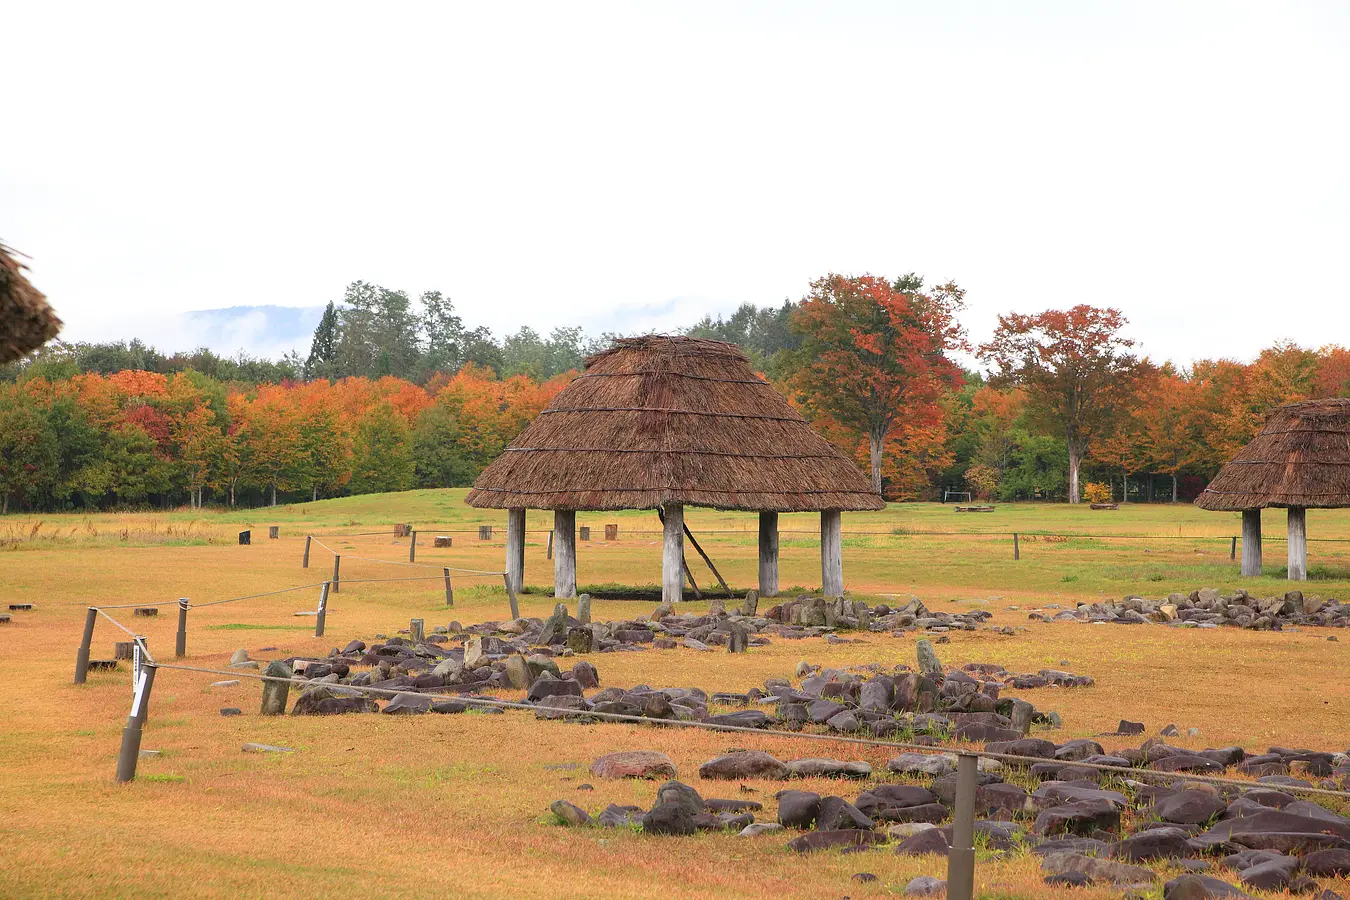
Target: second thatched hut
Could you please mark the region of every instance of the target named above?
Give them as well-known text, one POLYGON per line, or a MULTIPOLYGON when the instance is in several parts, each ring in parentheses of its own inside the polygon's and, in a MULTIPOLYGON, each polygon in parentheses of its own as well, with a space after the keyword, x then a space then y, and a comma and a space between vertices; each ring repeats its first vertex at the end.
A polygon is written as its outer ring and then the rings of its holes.
POLYGON ((747 358, 733 344, 678 336, 657 335, 617 340, 612 348, 586 359, 585 368, 478 478, 466 501, 473 506, 508 509, 506 569, 515 590, 523 585, 525 509, 554 510, 554 586, 558 598, 576 595, 575 515, 578 510, 660 509, 663 516, 662 600, 682 599, 685 505, 759 512, 759 591, 770 596, 778 591, 778 513, 810 510, 821 514, 822 589, 827 596, 843 593, 841 515, 844 510, 878 510, 885 506, 856 465, 815 432, 779 392, 754 373, 747 358))
POLYGON ((1261 509, 1286 508, 1288 519, 1288 579, 1303 580, 1307 577, 1306 509, 1350 507, 1350 399, 1323 399, 1286 404, 1272 412, 1261 431, 1218 474, 1195 503, 1205 510, 1242 511, 1242 575, 1259 576, 1262 570, 1261 509))

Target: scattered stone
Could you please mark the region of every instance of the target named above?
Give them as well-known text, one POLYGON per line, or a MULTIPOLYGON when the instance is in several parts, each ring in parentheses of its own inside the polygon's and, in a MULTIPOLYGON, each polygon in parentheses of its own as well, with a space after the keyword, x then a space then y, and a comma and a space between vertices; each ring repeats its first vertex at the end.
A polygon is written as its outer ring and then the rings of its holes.
POLYGON ((931 876, 918 876, 908 882, 902 892, 905 896, 925 896, 946 893, 947 881, 931 876))
POLYGON ((266 716, 285 715, 290 689, 289 679, 293 677, 292 669, 280 660, 273 660, 263 672, 264 677, 287 679, 286 681, 263 681, 260 714, 266 716))
POLYGON ((592 826, 596 824, 594 819, 582 809, 566 800, 560 799, 553 802, 550 806, 550 811, 565 825, 575 827, 592 826))
POLYGON ((220 709, 220 715, 223 717, 233 717, 242 715, 242 710, 234 707, 226 707, 220 709))
POLYGON ((763 834, 781 831, 785 828, 781 824, 764 822, 764 823, 757 822, 749 825, 744 828, 739 832, 739 836, 744 837, 756 837, 763 834))
POLYGON ((294 752, 293 748, 267 744, 250 742, 246 743, 242 746, 242 752, 249 753, 290 753, 294 752))
POLYGON ((666 754, 654 751, 622 751, 602 756, 593 763, 590 770, 593 775, 606 779, 676 777, 677 773, 674 763, 666 754))
POLYGON ((761 751, 748 750, 735 752, 718 757, 703 764, 698 772, 703 779, 743 780, 759 778, 763 779, 784 780, 791 774, 789 767, 770 755, 761 751))

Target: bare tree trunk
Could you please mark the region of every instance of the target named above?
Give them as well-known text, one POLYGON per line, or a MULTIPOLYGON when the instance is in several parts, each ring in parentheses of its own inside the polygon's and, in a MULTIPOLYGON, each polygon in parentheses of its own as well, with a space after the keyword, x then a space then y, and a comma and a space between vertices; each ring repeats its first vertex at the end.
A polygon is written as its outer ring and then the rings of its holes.
POLYGON ((270 506, 276 506, 276 496, 277 488, 275 482, 271 486, 271 499, 270 506))
POLYGON ((317 486, 313 486, 312 491, 312 501, 317 501, 317 486))
POLYGON ((1172 475, 1172 496, 1171 501, 1174 505, 1178 500, 1178 481, 1177 476, 1174 472, 1172 475))
POLYGON ((231 482, 229 490, 229 505, 232 509, 235 505, 236 499, 235 484, 231 482))
POLYGON ((869 439, 870 470, 872 485, 874 492, 880 495, 882 491, 882 466, 884 437, 871 432, 869 439))
POLYGON ((1070 442, 1069 449, 1069 503, 1074 504, 1079 503, 1079 470, 1081 463, 1080 451, 1070 442))
POLYGON ((3 498, 3 503, 1 508, 0 506, 0 514, 7 514, 10 500, 10 495, 6 492, 3 498))

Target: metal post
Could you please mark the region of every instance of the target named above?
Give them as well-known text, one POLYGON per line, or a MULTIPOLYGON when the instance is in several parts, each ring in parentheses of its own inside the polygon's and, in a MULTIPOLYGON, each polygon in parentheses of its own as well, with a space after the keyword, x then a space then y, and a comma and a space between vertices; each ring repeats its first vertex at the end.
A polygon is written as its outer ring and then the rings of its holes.
POLYGON ((330 582, 324 582, 321 588, 321 594, 317 611, 315 637, 322 637, 324 634, 326 618, 326 609, 330 586, 330 582))
POLYGON ((74 679, 74 684, 82 684, 86 682, 92 638, 98 613, 97 609, 93 607, 88 608, 81 644, 77 652, 77 658, 74 679))
POLYGON ((302 568, 309 568, 310 551, 312 539, 312 536, 307 535, 305 539, 305 544, 302 561, 302 568))
POLYGON ((333 575, 331 581, 333 592, 340 592, 340 564, 341 556, 335 554, 334 561, 333 575))
POLYGON ((450 569, 447 567, 443 569, 446 601, 446 605, 450 607, 454 606, 454 597, 450 569))
POLYGON ((1014 543, 1014 560, 1020 560, 1020 551, 1019 536, 1017 533, 1013 533, 1014 543))
POLYGON ((1230 560, 1235 560, 1236 558, 1237 544, 1238 538, 1234 535, 1231 540, 1230 553, 1230 560))
POLYGON ((181 658, 186 655, 187 617, 189 602, 188 598, 180 598, 178 602, 178 627, 176 639, 175 653, 177 658, 181 658))
POLYGON ((952 839, 948 865, 947 894, 949 900, 972 900, 973 893, 975 852, 973 846, 977 761, 977 756, 967 753, 959 753, 952 839))
POLYGON ((510 607, 510 611, 513 620, 520 618, 517 597, 515 592, 511 584, 509 575, 504 574, 503 576, 510 607))
POLYGON ((411 532, 409 552, 409 563, 415 562, 417 539, 417 531, 415 530, 411 532))
POLYGON ((147 661, 142 667, 136 682, 131 711, 124 729, 117 764, 116 782, 125 783, 134 780, 139 756, 143 726, 146 720, 150 696, 157 666, 147 661))

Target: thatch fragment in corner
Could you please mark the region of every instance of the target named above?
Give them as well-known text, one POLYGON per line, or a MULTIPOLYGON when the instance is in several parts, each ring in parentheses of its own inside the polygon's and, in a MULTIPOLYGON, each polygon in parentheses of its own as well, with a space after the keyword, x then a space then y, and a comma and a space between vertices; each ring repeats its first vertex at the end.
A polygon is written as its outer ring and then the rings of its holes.
POLYGON ((13 251, 0 243, 0 365, 12 362, 43 345, 57 335, 62 325, 40 292, 36 290, 22 273, 26 267, 12 256, 13 251))
POLYGON ((1204 510, 1227 511, 1268 508, 1350 508, 1350 399, 1324 399, 1285 404, 1272 412, 1260 432, 1224 467, 1195 502, 1204 510))
POLYGON ((730 510, 795 511, 882 509, 884 505, 856 465, 814 431, 778 391, 754 374, 745 355, 733 344, 687 337, 654 335, 616 340, 613 347, 587 359, 584 369, 478 478, 466 501, 476 507, 593 510, 650 509, 668 502, 730 510))

